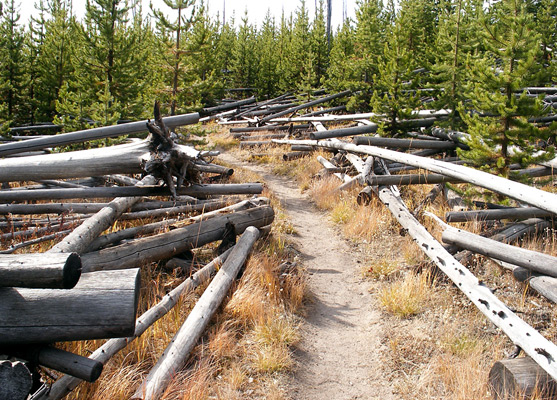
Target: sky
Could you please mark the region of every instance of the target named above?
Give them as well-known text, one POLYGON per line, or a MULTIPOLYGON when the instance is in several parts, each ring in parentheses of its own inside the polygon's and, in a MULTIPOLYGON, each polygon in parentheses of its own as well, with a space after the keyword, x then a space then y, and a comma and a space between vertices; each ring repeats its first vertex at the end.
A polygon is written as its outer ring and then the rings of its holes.
MULTIPOLYGON (((288 16, 295 13, 300 4, 300 0, 204 0, 208 6, 210 14, 214 16, 218 15, 222 18, 224 5, 226 19, 230 20, 234 14, 237 24, 243 16, 246 8, 248 12, 248 19, 250 23, 260 25, 269 9, 278 23, 283 12, 288 16)), ((332 23, 333 29, 340 25, 345 14, 354 20, 356 4, 356 0, 332 0, 332 23), (345 7, 346 13, 342 12, 345 7)), ((34 10, 34 4, 37 0, 20 0, 21 5, 20 10, 21 18, 21 22, 26 21, 34 10)), ((142 0, 144 12, 149 11, 149 2, 152 1, 154 7, 163 10, 169 10, 162 0, 142 0)), ((79 19, 83 16, 85 7, 85 0, 73 0, 73 8, 79 19)), ((309 10, 310 20, 315 14, 315 6, 318 0, 306 0, 306 6, 309 10)))

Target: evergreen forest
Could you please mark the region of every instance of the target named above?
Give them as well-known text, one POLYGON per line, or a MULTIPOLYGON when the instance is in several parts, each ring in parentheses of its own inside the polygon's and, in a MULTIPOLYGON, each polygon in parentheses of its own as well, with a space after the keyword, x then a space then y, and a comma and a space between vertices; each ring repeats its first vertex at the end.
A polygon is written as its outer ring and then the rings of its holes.
POLYGON ((351 89, 353 94, 348 103, 349 112, 370 111, 389 116, 380 133, 396 137, 401 129, 395 122, 409 117, 412 110, 423 109, 450 110, 444 127, 469 132, 473 144, 468 155, 482 165, 487 160, 492 160, 498 173, 505 175, 511 162, 529 163, 554 156, 551 150, 540 155, 532 150, 533 143, 540 140, 551 143, 553 129, 530 123, 552 111, 542 97, 530 95, 524 88, 553 86, 555 78, 554 54, 557 47, 557 2, 550 0, 503 0, 486 3, 480 0, 379 0, 358 0, 355 20, 346 19, 333 33, 327 31, 325 2, 320 0, 315 15, 310 15, 305 0, 301 0, 295 13, 275 18, 269 14, 258 24, 246 13, 237 21, 211 17, 202 0, 164 0, 167 10, 143 9, 139 0, 87 0, 84 18, 77 19, 71 0, 36 0, 34 17, 24 24, 20 17, 21 2, 17 0, 2 0, 0 18, 0 121, 4 133, 12 126, 50 122, 63 125, 66 131, 149 117, 154 99, 161 102, 165 114, 176 114, 199 110, 226 97, 256 96, 263 99, 290 92, 311 94, 313 89, 324 89, 331 93, 351 89))

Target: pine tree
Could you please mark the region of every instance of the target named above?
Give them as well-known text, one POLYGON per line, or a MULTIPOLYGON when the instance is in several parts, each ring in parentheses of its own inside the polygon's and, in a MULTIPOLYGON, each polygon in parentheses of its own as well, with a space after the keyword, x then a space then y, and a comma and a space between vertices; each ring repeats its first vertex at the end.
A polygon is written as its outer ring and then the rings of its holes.
POLYGON ((354 30, 351 24, 350 20, 345 20, 342 26, 337 32, 332 41, 329 67, 327 73, 328 78, 325 85, 334 91, 342 91, 348 88, 353 90, 358 87, 357 78, 354 69, 352 65, 354 53, 354 30))
POLYGON ((7 0, 2 5, 3 14, 0 21, 0 101, 4 107, 4 114, 1 119, 4 121, 10 121, 15 124, 27 122, 31 120, 26 104, 25 87, 28 78, 26 74, 25 41, 25 36, 23 28, 19 24, 20 15, 15 0, 7 0))
POLYGON ((246 10, 240 25, 232 52, 233 57, 231 67, 232 72, 236 86, 242 88, 249 88, 254 86, 256 81, 256 77, 257 59, 254 51, 256 42, 256 32, 255 28, 249 21, 248 15, 246 10))
POLYGON ((166 46, 166 62, 169 66, 171 71, 170 82, 170 111, 171 115, 175 115, 177 107, 177 98, 180 90, 179 83, 183 77, 184 73, 183 59, 185 54, 182 48, 182 46, 192 28, 197 18, 197 9, 195 4, 195 0, 164 0, 166 6, 177 12, 178 14, 175 20, 169 20, 162 11, 151 8, 157 20, 157 26, 159 30, 159 34, 166 46))
POLYGON ((277 70, 279 77, 279 87, 282 92, 292 90, 295 86, 294 84, 296 71, 294 63, 292 62, 293 48, 293 18, 291 15, 288 19, 283 13, 281 17, 281 21, 277 41, 277 47, 278 61, 277 70))
POLYGON ((517 0, 503 0, 482 17, 483 41, 486 51, 482 57, 472 62, 469 69, 468 107, 478 112, 471 114, 461 113, 468 126, 468 131, 471 137, 469 143, 471 150, 460 152, 463 157, 486 169, 508 177, 510 164, 518 163, 524 166, 553 157, 553 149, 549 148, 543 153, 537 151, 536 141, 547 139, 552 130, 538 128, 529 121, 530 118, 540 116, 543 112, 539 99, 532 99, 524 92, 520 93, 521 89, 538 81, 541 67, 538 62, 540 54, 540 38, 533 28, 532 18, 526 11, 524 2, 517 0))
POLYGON ((308 11, 305 0, 300 0, 300 4, 296 11, 293 27, 292 36, 291 54, 288 61, 291 63, 293 81, 291 85, 301 91, 309 94, 311 88, 315 80, 314 67, 314 54, 312 49, 310 25, 308 11))
POLYGON ((278 63, 277 44, 277 32, 274 19, 271 16, 269 12, 267 12, 258 36, 258 44, 257 51, 259 55, 256 83, 258 88, 259 93, 267 97, 271 97, 278 93, 279 79, 277 67, 278 63))
POLYGON ((543 67, 539 84, 545 86, 550 86, 556 84, 555 76, 556 72, 556 68, 553 61, 556 53, 557 45, 557 3, 553 0, 538 0, 536 4, 534 17, 536 30, 540 36, 541 40, 541 46, 540 63, 543 67))
POLYGON ((325 5, 323 0, 319 0, 318 7, 316 11, 316 15, 311 27, 311 47, 314 58, 314 76, 313 87, 318 87, 325 82, 329 61, 329 53, 326 32, 325 9, 325 5))

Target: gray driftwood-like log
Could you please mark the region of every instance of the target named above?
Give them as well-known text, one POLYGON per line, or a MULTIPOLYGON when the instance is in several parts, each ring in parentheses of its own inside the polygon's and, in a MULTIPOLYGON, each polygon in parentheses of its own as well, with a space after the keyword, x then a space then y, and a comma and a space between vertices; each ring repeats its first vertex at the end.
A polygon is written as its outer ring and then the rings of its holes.
POLYGON ((256 97, 250 97, 250 98, 233 102, 228 103, 213 107, 203 108, 201 114, 205 116, 208 115, 225 111, 232 110, 244 105, 252 104, 256 102, 256 97))
POLYGON ((476 306, 485 316, 505 333, 514 344, 522 348, 526 354, 533 358, 545 371, 555 379, 557 375, 557 346, 521 319, 494 295, 488 287, 477 279, 467 268, 460 263, 449 253, 442 246, 411 214, 403 202, 386 187, 380 187, 378 194, 379 198, 389 209, 393 215, 412 237, 418 246, 454 283, 476 306))
POLYGON ((322 139, 342 137, 358 135, 366 133, 374 133, 378 130, 378 125, 374 124, 370 125, 365 125, 346 128, 333 129, 317 132, 310 132, 310 138, 314 140, 318 139, 322 139))
POLYGON ((374 186, 381 185, 387 186, 394 185, 404 185, 427 184, 434 184, 450 182, 462 182, 461 180, 449 177, 439 174, 407 174, 403 175, 377 175, 370 177, 369 184, 374 186))
POLYGON ((289 140, 273 140, 279 143, 292 144, 308 144, 366 154, 419 167, 434 172, 465 181, 528 204, 557 214, 557 195, 497 176, 464 166, 448 163, 433 159, 371 146, 362 146, 336 141, 319 141, 303 140, 299 141, 289 140))
POLYGON ((367 145, 403 149, 434 149, 453 150, 458 146, 454 142, 413 139, 403 139, 367 136, 358 136, 353 138, 353 143, 359 145, 367 145))
POLYGON ((443 242, 456 245, 462 248, 493 258, 511 263, 545 275, 557 277, 557 257, 510 245, 487 238, 445 225, 446 228, 442 235, 443 242))
MULTIPOLYGON (((183 295, 192 291, 209 280, 217 271, 233 249, 231 248, 216 258, 211 262, 191 276, 170 292, 163 297, 161 301, 137 318, 135 329, 133 336, 122 338, 114 338, 109 340, 97 349, 93 353, 89 358, 105 364, 116 354, 130 343, 140 336, 151 326, 170 311, 179 301, 183 295)), ((47 396, 37 399, 38 400, 58 400, 64 397, 78 386, 81 380, 67 375, 62 377, 53 384, 47 396)))
POLYGON ((520 207, 514 208, 496 209, 448 212, 444 215, 447 222, 463 222, 477 220, 493 220, 512 219, 516 220, 534 218, 550 217, 554 215, 553 213, 534 207, 520 207))
POLYGON ((318 116, 324 114, 328 114, 334 112, 341 111, 345 111, 346 109, 346 105, 342 105, 334 107, 333 107, 320 110, 305 114, 300 117, 309 117, 318 116))
POLYGON ((330 101, 337 98, 349 96, 352 91, 348 90, 339 93, 317 99, 285 110, 265 117, 260 120, 260 123, 265 123, 270 121, 276 118, 289 114, 291 114, 297 111, 330 101))
MULTIPOLYGON (((48 251, 51 252, 75 252, 79 254, 83 253, 89 246, 93 240, 99 236, 102 232, 112 225, 119 218, 121 214, 135 203, 139 202, 142 198, 138 197, 129 197, 127 198, 117 198, 112 201, 93 216, 89 218, 85 221, 70 234, 48 251)), ((151 176, 146 176, 142 181, 137 183, 136 187, 142 187, 146 185, 151 185, 155 183, 156 179, 151 176)))
MULTIPOLYGON (((325 158, 321 156, 317 156, 317 161, 323 165, 323 167, 328 168, 335 168, 336 166, 329 161, 325 159, 325 158)), ((333 173, 334 177, 335 176, 345 183, 350 182, 351 178, 349 175, 341 173, 333 173)))
POLYGON ((251 107, 246 110, 235 115, 236 118, 239 118, 252 112, 259 109, 271 104, 278 102, 284 99, 289 96, 290 96, 290 92, 282 95, 257 104, 255 106, 251 107))
POLYGON ((159 395, 178 371, 183 368, 191 352, 214 314, 226 296, 241 267, 243 266, 259 235, 259 231, 253 227, 248 227, 237 243, 219 271, 196 304, 184 323, 164 352, 162 356, 153 368, 132 397, 134 399, 157 399, 159 395))
POLYGON ((416 207, 412 213, 415 218, 416 216, 416 218, 421 215, 422 211, 426 207, 433 202, 438 195, 443 191, 444 185, 445 184, 436 184, 421 202, 416 207))
MULTIPOLYGON (((89 141, 99 139, 115 137, 147 131, 147 124, 148 120, 140 121, 117 125, 102 127, 62 134, 19 142, 4 144, 0 144, 0 157, 12 154, 23 152, 43 149, 49 147, 61 146, 89 141)), ((198 123, 199 117, 199 113, 187 114, 167 117, 163 118, 163 122, 167 127, 172 128, 179 126, 198 123)))
POLYGON ((529 357, 518 357, 520 358, 507 359, 496 362, 491 369, 488 378, 489 385, 496 400, 526 399, 531 397, 536 393, 540 398, 549 399, 555 398, 557 394, 557 383, 533 360, 529 357))
POLYGON ((93 339, 128 336, 133 334, 140 286, 140 278, 139 269, 130 269, 123 271, 106 271, 88 274, 83 274, 77 285, 72 290, 49 289, 0 288, 0 345, 7 345, 37 343, 50 343, 60 341, 93 339))
POLYGON ((65 254, 59 253, 36 253, 32 254, 6 255, 0 255, 0 287, 52 288, 55 289, 72 289, 77 283, 81 275, 81 260, 78 254, 74 253, 65 254))
POLYGON ((283 154, 283 161, 290 161, 305 157, 306 156, 311 154, 310 152, 304 151, 292 151, 294 152, 290 152, 283 154))
POLYGON ((40 365, 72 376, 88 382, 93 382, 97 380, 101 374, 104 366, 101 362, 50 346, 36 345, 29 345, 27 346, 13 346, 3 349, 0 348, 0 352, 28 361, 35 365, 40 365))
POLYGON ((38 243, 42 243, 42 242, 56 239, 66 235, 73 231, 70 229, 48 235, 42 236, 38 238, 15 244, 11 246, 5 250, 0 250, 0 254, 11 254, 17 250, 21 248, 27 247, 38 243))
POLYGON ((0 360, 0 398, 8 400, 23 400, 27 399, 32 387, 33 381, 31 373, 25 364, 19 361, 0 360))
POLYGON ((271 223, 275 215, 271 206, 262 206, 247 210, 215 217, 208 220, 199 222, 150 237, 139 239, 117 246, 82 255, 82 267, 84 272, 103 270, 130 268, 142 265, 148 262, 170 258, 185 251, 222 239, 225 232, 227 223, 231 223, 235 228, 235 233, 240 234, 249 226, 262 227, 271 223))
POLYGON ((310 124, 302 124, 298 125, 268 125, 257 127, 251 127, 231 128, 230 132, 234 138, 237 133, 240 136, 244 135, 245 133, 267 131, 287 131, 306 130, 310 128, 310 124))
MULTIPOLYGON (((167 196, 171 194, 170 189, 166 187, 154 186, 149 186, 137 187, 104 187, 80 189, 65 189, 67 188, 53 189, 19 190, 19 189, 0 191, 0 202, 58 199, 89 198, 126 197, 151 196, 167 196)), ((261 184, 257 183, 246 183, 242 184, 197 184, 175 190, 178 195, 202 196, 245 194, 260 194, 263 189, 261 184)))
POLYGON ((202 202, 198 204, 190 204, 153 210, 138 211, 130 213, 125 213, 119 218, 122 220, 129 220, 147 218, 156 218, 167 217, 175 215, 193 212, 209 212, 226 206, 229 202, 225 199, 221 200, 215 200, 208 202, 202 202))

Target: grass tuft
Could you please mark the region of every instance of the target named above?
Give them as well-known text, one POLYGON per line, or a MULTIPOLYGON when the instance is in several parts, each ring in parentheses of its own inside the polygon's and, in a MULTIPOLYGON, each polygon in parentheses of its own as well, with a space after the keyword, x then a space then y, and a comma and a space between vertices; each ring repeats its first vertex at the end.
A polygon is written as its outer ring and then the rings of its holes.
POLYGON ((381 303, 386 309, 389 312, 400 318, 406 318, 420 313, 424 308, 427 300, 430 294, 431 289, 430 278, 425 274, 418 275, 413 273, 408 273, 403 280, 399 280, 391 283, 382 289, 379 296, 381 303))

